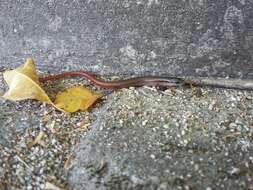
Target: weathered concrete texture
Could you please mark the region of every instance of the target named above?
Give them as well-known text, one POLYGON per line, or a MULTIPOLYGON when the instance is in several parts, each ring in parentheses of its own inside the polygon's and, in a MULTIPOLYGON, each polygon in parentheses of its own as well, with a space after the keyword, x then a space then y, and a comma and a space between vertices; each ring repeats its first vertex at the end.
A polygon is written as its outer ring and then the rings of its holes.
POLYGON ((249 77, 253 75, 252 65, 253 55, 253 0, 247 0, 143 0, 118 0, 108 1, 100 0, 96 1, 90 0, 84 1, 80 0, 72 1, 50 0, 46 1, 36 0, 17 1, 13 0, 0 0, 0 65, 16 66, 24 62, 25 58, 32 56, 37 60, 39 67, 49 70, 68 69, 72 70, 85 69, 108 74, 112 73, 125 74, 164 73, 186 75, 190 74, 201 75, 211 75, 241 77, 242 76, 249 77))
POLYGON ((70 186, 77 190, 92 189, 124 190, 137 189, 149 190, 186 189, 203 189, 207 190, 218 189, 228 189, 232 190, 247 189, 253 189, 253 150, 252 137, 253 133, 252 126, 253 117, 252 106, 252 93, 231 91, 207 90, 192 91, 188 90, 164 93, 153 91, 148 88, 141 88, 120 91, 108 98, 109 102, 105 105, 91 131, 80 143, 80 148, 77 153, 77 158, 69 177, 70 186))

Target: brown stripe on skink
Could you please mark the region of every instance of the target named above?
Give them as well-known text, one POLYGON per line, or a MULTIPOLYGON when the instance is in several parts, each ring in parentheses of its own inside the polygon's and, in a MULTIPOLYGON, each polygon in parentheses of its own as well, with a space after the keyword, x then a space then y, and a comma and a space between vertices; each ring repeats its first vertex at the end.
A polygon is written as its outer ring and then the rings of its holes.
POLYGON ((100 79, 99 79, 92 73, 84 71, 71 71, 69 72, 65 72, 58 74, 41 77, 39 79, 40 82, 44 82, 49 81, 56 80, 68 77, 83 77, 89 80, 90 82, 99 87, 111 89, 117 89, 130 87, 132 86, 137 87, 146 85, 147 86, 161 86, 166 87, 179 86, 183 84, 183 80, 179 78, 174 77, 170 77, 150 76, 145 76, 132 78, 128 79, 112 81, 104 81, 100 79))

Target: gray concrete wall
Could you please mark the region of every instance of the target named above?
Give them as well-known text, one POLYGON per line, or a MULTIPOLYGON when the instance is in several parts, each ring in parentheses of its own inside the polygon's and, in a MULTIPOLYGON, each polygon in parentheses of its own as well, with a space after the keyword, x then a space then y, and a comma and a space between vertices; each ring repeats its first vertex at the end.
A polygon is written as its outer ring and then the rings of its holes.
POLYGON ((71 1, 55 0, 26 0, 22 1, 12 0, 0 0, 0 65, 12 67, 22 64, 27 57, 31 56, 35 58, 40 69, 47 70, 71 70, 82 69, 94 71, 103 74, 145 74, 166 73, 176 75, 222 76, 243 77, 253 77, 253 0, 106 0, 75 0, 71 1))

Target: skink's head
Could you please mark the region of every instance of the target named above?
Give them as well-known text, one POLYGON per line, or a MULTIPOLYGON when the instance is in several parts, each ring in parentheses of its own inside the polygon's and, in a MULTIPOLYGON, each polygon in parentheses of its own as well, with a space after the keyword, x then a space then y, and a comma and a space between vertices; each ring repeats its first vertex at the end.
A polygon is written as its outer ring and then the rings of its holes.
POLYGON ((174 77, 162 77, 158 80, 160 81, 156 81, 158 85, 157 86, 171 87, 174 86, 182 86, 184 84, 184 80, 180 78, 174 77))
POLYGON ((164 87, 176 87, 180 86, 184 84, 184 81, 182 79, 175 77, 152 76, 148 76, 146 77, 142 77, 138 79, 139 83, 138 83, 139 85, 137 86, 147 86, 164 87))

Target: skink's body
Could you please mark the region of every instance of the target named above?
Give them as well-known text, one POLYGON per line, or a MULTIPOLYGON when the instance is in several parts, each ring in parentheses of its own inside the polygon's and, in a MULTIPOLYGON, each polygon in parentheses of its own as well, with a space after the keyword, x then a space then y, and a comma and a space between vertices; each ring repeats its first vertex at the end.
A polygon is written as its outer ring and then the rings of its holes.
POLYGON ((179 78, 174 77, 170 77, 150 76, 145 76, 132 78, 123 80, 109 81, 104 81, 97 78, 93 73, 82 71, 74 71, 72 72, 64 72, 60 74, 53 75, 39 78, 40 82, 44 82, 48 81, 55 80, 67 77, 84 77, 94 84, 95 85, 99 87, 110 89, 115 89, 126 88, 132 86, 136 87, 145 86, 158 86, 167 87, 178 86, 183 84, 183 80, 179 78))
POLYGON ((95 74, 89 72, 83 71, 73 71, 71 72, 65 72, 58 74, 53 75, 39 78, 40 82, 44 82, 69 77, 84 77, 92 83, 97 86, 103 88, 112 89, 116 89, 125 88, 133 86, 135 87, 146 86, 171 87, 186 85, 201 86, 207 86, 223 88, 228 88, 246 90, 253 90, 253 80, 228 79, 206 78, 200 78, 194 77, 188 78, 168 77, 152 76, 148 76, 138 77, 122 80, 110 81, 106 81, 98 79, 95 74))

